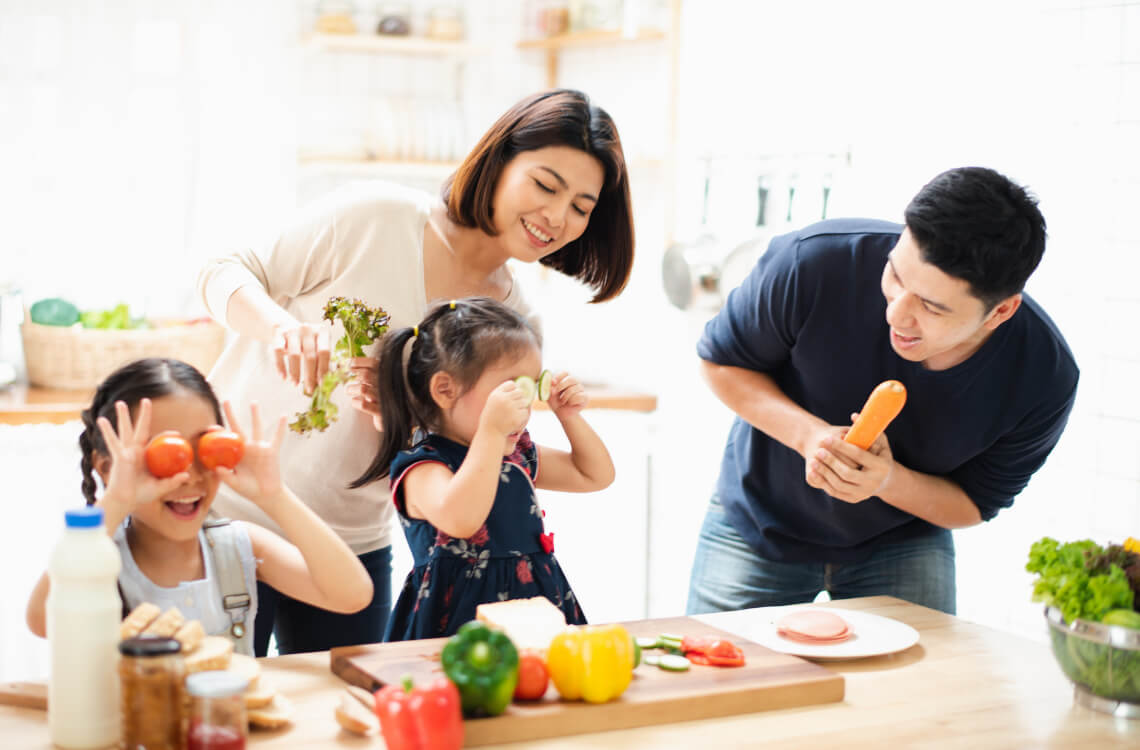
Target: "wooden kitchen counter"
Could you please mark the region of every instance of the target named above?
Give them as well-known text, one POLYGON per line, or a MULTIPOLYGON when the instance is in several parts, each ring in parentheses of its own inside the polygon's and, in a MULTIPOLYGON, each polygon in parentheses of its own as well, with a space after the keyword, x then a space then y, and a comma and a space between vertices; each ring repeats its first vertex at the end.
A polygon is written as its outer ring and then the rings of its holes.
MULTIPOLYGON (((852 661, 824 663, 846 679, 846 695, 842 702, 514 744, 501 747, 573 750, 584 748, 813 748, 850 750, 892 748, 1006 748, 1055 747, 1078 748, 1140 747, 1140 720, 1119 719, 1073 704, 1071 687, 1045 645, 887 597, 873 597, 828 604, 882 615, 907 623, 920 631, 920 643, 899 654, 852 661)), ((340 730, 333 715, 343 683, 330 672, 328 652, 263 659, 263 676, 293 701, 295 725, 287 730, 251 734, 251 746, 313 749, 384 747, 379 739, 356 737, 340 730)), ((46 717, 42 711, 0 706, 0 734, 6 746, 48 750, 46 717)))
MULTIPOLYGON (((60 424, 80 418, 80 412, 90 404, 93 390, 67 390, 43 388, 24 384, 15 384, 0 390, 0 424, 15 425, 42 423, 60 424)), ((658 398, 653 394, 602 385, 588 385, 587 390, 590 400, 588 408, 595 409, 629 411, 646 413, 656 411, 658 398)), ((545 404, 536 401, 537 408, 546 409, 545 404)))
POLYGON ((66 422, 80 419, 80 412, 89 406, 94 390, 67 390, 36 387, 21 383, 16 383, 0 390, 0 424, 15 425, 43 423, 61 424, 66 422))

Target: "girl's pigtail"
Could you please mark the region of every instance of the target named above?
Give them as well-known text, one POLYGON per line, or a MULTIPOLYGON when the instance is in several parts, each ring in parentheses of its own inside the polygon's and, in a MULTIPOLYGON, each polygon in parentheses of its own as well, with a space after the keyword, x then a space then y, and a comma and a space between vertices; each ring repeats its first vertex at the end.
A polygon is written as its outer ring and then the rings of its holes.
POLYGON ((92 415, 92 409, 82 411, 82 417, 84 428, 79 437, 79 446, 81 454, 82 492, 88 506, 93 505, 96 500, 95 496, 96 484, 93 474, 94 463, 92 458, 95 448, 95 443, 91 436, 92 432, 98 428, 92 415))
POLYGON ((377 372, 377 387, 383 430, 380 436, 379 448, 370 466, 362 475, 348 485, 355 489, 388 476, 391 462, 401 450, 407 446, 416 425, 411 403, 412 396, 408 389, 403 355, 406 344, 419 332, 415 329, 408 327, 387 333, 382 341, 377 372))

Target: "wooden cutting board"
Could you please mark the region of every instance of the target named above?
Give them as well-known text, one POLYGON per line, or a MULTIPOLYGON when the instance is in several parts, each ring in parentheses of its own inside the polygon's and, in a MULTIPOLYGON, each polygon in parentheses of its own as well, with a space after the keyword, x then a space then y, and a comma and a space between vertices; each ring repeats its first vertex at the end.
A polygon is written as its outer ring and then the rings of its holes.
MULTIPOLYGON (((844 677, 806 660, 776 652, 687 617, 623 623, 633 636, 656 637, 664 632, 688 636, 716 636, 730 639, 744 650, 747 665, 733 669, 695 665, 686 672, 670 672, 646 665, 636 668, 632 684, 619 699, 602 705, 560 701, 552 684, 543 700, 532 704, 512 703, 502 716, 470 720, 465 723, 465 747, 595 732, 840 701, 844 698, 844 677)), ((443 675, 438 656, 446 639, 426 640, 336 648, 330 654, 332 671, 346 681, 372 691, 410 675, 420 685, 443 675)))

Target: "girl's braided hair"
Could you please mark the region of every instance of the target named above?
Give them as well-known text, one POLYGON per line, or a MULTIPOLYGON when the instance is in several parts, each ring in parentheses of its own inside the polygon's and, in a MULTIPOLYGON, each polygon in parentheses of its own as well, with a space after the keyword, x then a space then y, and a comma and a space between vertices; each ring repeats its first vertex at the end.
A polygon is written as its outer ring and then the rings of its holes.
POLYGON ((107 455, 107 447, 96 422, 99 416, 105 417, 116 426, 115 402, 123 401, 134 419, 138 403, 144 398, 154 399, 171 394, 180 389, 194 393, 208 401, 213 408, 218 424, 222 424, 222 413, 217 397, 203 375, 194 367, 180 360, 163 358, 145 358, 124 365, 107 377, 97 388, 91 406, 83 411, 81 416, 84 428, 78 439, 81 456, 82 489, 87 505, 94 505, 96 485, 93 473, 95 455, 107 455))

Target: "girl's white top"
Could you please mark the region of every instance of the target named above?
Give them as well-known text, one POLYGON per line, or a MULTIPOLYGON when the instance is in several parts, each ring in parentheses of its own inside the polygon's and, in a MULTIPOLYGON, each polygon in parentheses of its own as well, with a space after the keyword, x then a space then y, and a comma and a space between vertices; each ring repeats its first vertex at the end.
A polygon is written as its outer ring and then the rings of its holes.
MULTIPOLYGON (((259 284, 271 298, 301 322, 320 322, 327 299, 336 296, 360 299, 389 313, 391 329, 418 324, 427 311, 423 264, 424 233, 431 209, 440 199, 425 192, 381 181, 352 182, 300 210, 271 242, 209 261, 198 278, 199 295, 213 318, 224 325, 229 297, 245 284, 259 284)), ((350 491, 346 486, 369 466, 379 445, 371 417, 353 408, 343 386, 333 394, 340 416, 326 431, 302 436, 289 430, 281 448, 280 463, 284 482, 313 510, 359 555, 390 545, 393 514, 386 480, 350 491)), ((258 401, 267 429, 283 414, 291 421, 295 413, 307 409, 309 400, 299 388, 278 377, 269 344, 239 335, 231 341, 208 377, 221 399, 232 400, 237 415, 248 420, 250 402, 258 401)), ((281 534, 280 528, 261 510, 223 485, 215 502, 219 514, 255 522, 281 534)), ((530 318, 530 310, 516 280, 505 303, 530 318)), ((333 340, 343 332, 338 324, 333 340)))
MULTIPOLYGON (((172 607, 178 608, 186 620, 199 620, 207 634, 228 636, 232 624, 231 617, 224 609, 220 578, 204 532, 200 529, 198 538, 205 569, 204 579, 180 582, 176 587, 162 587, 150 580, 139 568, 132 555, 126 536, 128 521, 119 526, 112 538, 118 548, 122 564, 118 582, 129 610, 144 602, 151 602, 164 612, 172 607)), ((250 603, 245 622, 247 628, 253 627, 257 607, 256 564, 248 531, 238 522, 233 528, 250 603)))

